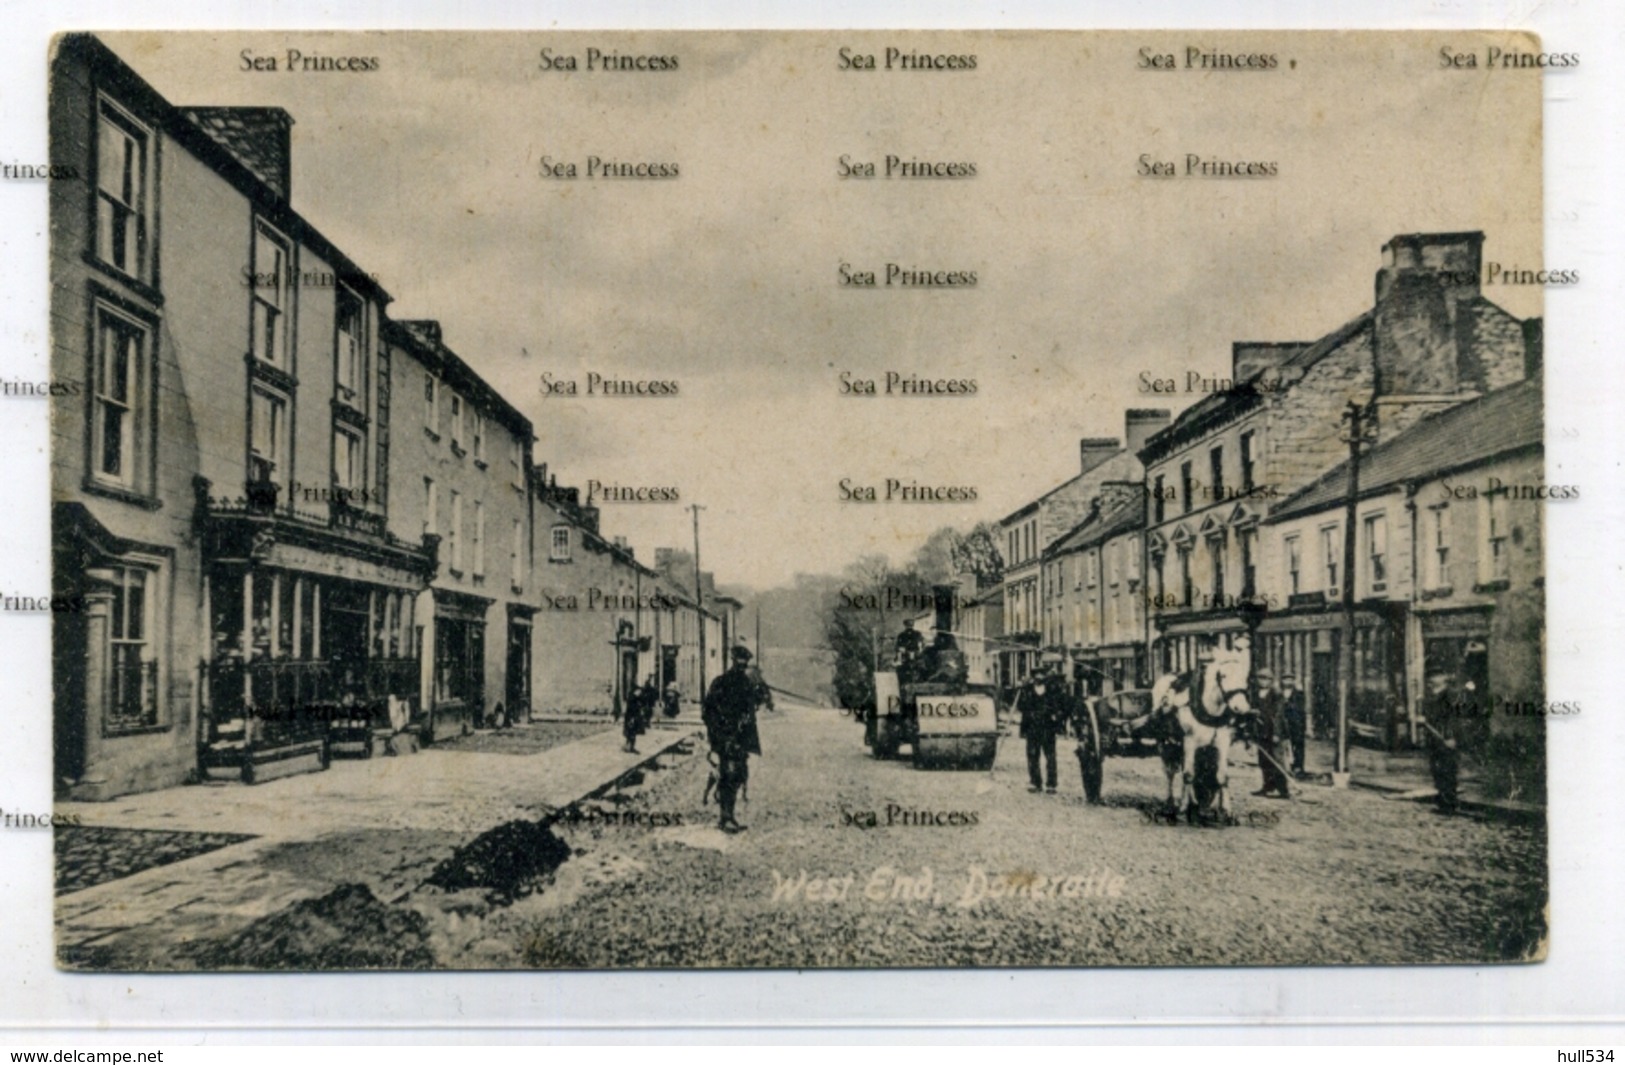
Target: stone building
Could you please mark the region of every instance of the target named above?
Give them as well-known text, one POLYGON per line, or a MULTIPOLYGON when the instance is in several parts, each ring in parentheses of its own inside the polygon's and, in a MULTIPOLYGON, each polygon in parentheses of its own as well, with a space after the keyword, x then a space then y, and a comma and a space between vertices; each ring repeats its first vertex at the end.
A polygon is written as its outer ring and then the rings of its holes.
POLYGON ((1105 481, 1137 481, 1144 476, 1138 452, 1146 441, 1169 424, 1169 411, 1130 409, 1125 415, 1125 438, 1086 438, 1080 441, 1080 473, 999 521, 1005 563, 1003 616, 1004 632, 1009 645, 1001 651, 1001 682, 1008 685, 1019 684, 1030 674, 1045 643, 1044 635, 1045 589, 1043 583, 1043 552, 1086 518, 1105 481))
POLYGON ((1261 621, 1266 635, 1280 624, 1263 616, 1290 605, 1278 590, 1260 587, 1259 525, 1270 509, 1339 463, 1347 455, 1342 414, 1351 401, 1372 409, 1378 443, 1397 436, 1423 417, 1524 379, 1530 351, 1527 326, 1480 295, 1483 234, 1466 232, 1396 236, 1384 246, 1373 307, 1313 343, 1235 343, 1232 385, 1193 404, 1140 451, 1148 477, 1147 571, 1157 670, 1185 670, 1194 663, 1198 640, 1211 635, 1225 642, 1261 621))
POLYGON ((975 575, 967 574, 961 577, 957 600, 961 603, 958 625, 962 633, 957 642, 965 654, 968 674, 968 683, 978 685, 999 685, 998 652, 1003 635, 1002 615, 1004 598, 1002 588, 998 585, 978 589, 975 575))
MULTIPOLYGON (((1539 758, 1542 716, 1519 709, 1542 703, 1544 693, 1543 509, 1550 494, 1544 480, 1542 391, 1538 376, 1437 413, 1362 455, 1355 518, 1356 546, 1352 728, 1380 742, 1416 742, 1421 738, 1417 715, 1428 671, 1445 671, 1470 690, 1486 712, 1473 722, 1481 742, 1501 736, 1539 758)), ((1262 527, 1271 566, 1265 586, 1279 589, 1289 605, 1268 615, 1260 661, 1303 678, 1311 718, 1325 727, 1335 718, 1338 689, 1336 648, 1341 621, 1340 598, 1350 470, 1345 462, 1278 505, 1262 527)))
POLYGON ((1147 665, 1144 596, 1142 577, 1142 533, 1145 510, 1145 485, 1138 481, 1109 481, 1104 483, 1085 520, 1046 550, 1044 558, 1045 612, 1044 645, 1063 649, 1078 691, 1090 694, 1108 694, 1145 685, 1147 665))

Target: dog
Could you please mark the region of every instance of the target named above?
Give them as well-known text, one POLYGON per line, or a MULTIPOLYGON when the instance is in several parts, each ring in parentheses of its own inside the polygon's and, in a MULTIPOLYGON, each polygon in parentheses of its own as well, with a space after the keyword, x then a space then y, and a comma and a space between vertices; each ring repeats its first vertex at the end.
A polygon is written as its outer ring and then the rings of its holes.
MULTIPOLYGON (((702 797, 702 806, 709 805, 720 778, 718 773, 719 761, 713 750, 707 754, 708 770, 708 777, 702 797)), ((748 781, 741 786, 739 796, 741 801, 748 803, 748 781)))

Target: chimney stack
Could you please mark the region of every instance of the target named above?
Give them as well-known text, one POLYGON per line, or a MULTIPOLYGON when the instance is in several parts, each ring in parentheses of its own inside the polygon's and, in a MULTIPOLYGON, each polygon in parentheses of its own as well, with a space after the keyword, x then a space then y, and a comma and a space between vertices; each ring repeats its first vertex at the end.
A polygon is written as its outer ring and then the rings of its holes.
POLYGON ((1125 416, 1125 438, 1127 450, 1136 454, 1143 448, 1150 437, 1168 426, 1172 419, 1171 412, 1166 409, 1140 409, 1127 409, 1125 416))
POLYGON ((1388 297, 1407 279, 1427 278, 1442 288, 1452 301, 1479 296, 1484 235, 1480 230, 1444 233, 1395 235, 1383 248, 1383 265, 1376 278, 1376 299, 1379 304, 1388 297))
POLYGON ((229 152, 233 157, 286 200, 291 199, 291 127, 294 121, 288 111, 275 107, 190 107, 179 109, 183 114, 229 152))
POLYGON ((1478 297, 1484 235, 1478 231, 1453 233, 1397 235, 1383 247, 1383 265, 1376 277, 1376 304, 1373 312, 1376 371, 1375 392, 1379 395, 1429 395, 1452 394, 1478 383, 1471 379, 1481 375, 1473 350, 1463 351, 1458 340, 1464 331, 1457 329, 1458 304, 1478 297))
POLYGON ((1116 438, 1082 438, 1080 442, 1081 473, 1087 473, 1109 459, 1121 449, 1121 442, 1116 438))

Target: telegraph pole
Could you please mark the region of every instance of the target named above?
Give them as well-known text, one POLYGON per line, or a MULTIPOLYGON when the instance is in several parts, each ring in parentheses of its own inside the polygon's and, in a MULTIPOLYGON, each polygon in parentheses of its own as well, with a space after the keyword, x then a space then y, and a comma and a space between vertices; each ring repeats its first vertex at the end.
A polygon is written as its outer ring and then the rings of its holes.
POLYGON ((1337 774, 1348 774, 1348 725, 1354 687, 1353 665, 1357 516, 1361 449, 1366 438, 1375 428, 1375 409, 1369 410, 1351 399, 1342 415, 1347 428, 1345 439, 1349 446, 1349 473, 1343 535, 1343 566, 1341 592, 1341 617, 1338 656, 1339 685, 1334 769, 1337 774))
POLYGON ((698 700, 703 704, 706 694, 706 643, 704 601, 701 577, 701 566, 699 520, 699 512, 704 508, 697 504, 692 504, 689 508, 693 515, 694 557, 694 585, 697 608, 698 643, 699 657, 698 669, 699 685, 698 700))

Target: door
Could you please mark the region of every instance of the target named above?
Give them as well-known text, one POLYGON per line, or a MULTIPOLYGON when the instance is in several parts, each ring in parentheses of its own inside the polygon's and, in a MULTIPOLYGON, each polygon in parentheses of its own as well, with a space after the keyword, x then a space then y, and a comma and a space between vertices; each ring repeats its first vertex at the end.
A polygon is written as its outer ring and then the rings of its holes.
POLYGON ((506 704, 509 721, 529 720, 531 708, 530 651, 530 624, 511 618, 508 629, 506 704))
POLYGON ((1315 651, 1311 659, 1309 697, 1310 701, 1309 712, 1312 734, 1317 738, 1324 739, 1334 737, 1338 697, 1336 658, 1335 651, 1315 651))

